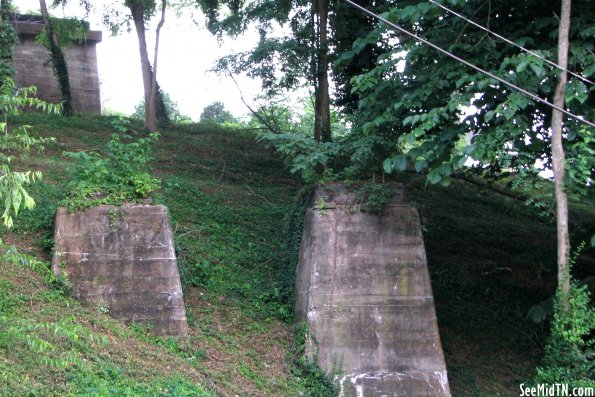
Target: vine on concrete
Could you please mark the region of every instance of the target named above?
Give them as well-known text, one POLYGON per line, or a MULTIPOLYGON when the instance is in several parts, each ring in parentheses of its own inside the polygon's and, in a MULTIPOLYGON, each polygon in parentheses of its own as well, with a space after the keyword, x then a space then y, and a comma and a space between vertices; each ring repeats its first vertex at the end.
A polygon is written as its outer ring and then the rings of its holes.
POLYGON ((53 28, 52 21, 49 16, 48 11, 45 5, 45 1, 40 1, 40 6, 43 19, 45 25, 48 47, 53 68, 60 87, 62 102, 63 115, 68 116, 73 115, 72 101, 70 85, 67 66, 63 52, 59 45, 56 37, 56 33, 53 28))
POLYGON ((283 261, 283 266, 278 277, 278 281, 281 287, 281 298, 288 306, 293 307, 294 301, 294 289, 297 265, 299 260, 299 255, 301 244, 303 228, 303 224, 306 211, 311 206, 315 189, 314 185, 307 185, 300 190, 297 195, 287 221, 285 233, 286 237, 285 249, 283 261))

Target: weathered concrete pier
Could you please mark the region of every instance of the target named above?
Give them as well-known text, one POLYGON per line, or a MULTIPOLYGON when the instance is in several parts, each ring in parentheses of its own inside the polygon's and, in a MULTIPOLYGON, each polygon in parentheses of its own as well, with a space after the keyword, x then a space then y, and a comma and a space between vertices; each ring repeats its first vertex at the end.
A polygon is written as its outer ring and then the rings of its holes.
MULTIPOLYGON (((13 66, 15 70, 14 79, 18 86, 23 87, 33 86, 37 87, 37 97, 51 103, 61 103, 61 97, 59 85, 52 68, 49 50, 42 45, 36 42, 36 37, 45 29, 41 15, 13 15, 13 22, 19 39, 17 44, 13 48, 13 66)), ((64 54, 67 64, 71 89, 73 109, 77 112, 92 113, 101 113, 100 81, 98 69, 96 45, 102 41, 102 31, 87 31, 83 41, 74 41, 70 47, 64 49, 64 54)))
POLYGON ((309 348, 309 355, 317 357, 319 365, 328 371, 339 370, 342 396, 375 397, 388 396, 450 396, 445 363, 441 346, 418 211, 405 204, 401 187, 393 186, 394 196, 384 207, 382 215, 373 214, 366 208, 358 194, 338 183, 317 187, 313 205, 306 213, 296 284, 296 316, 308 324, 312 339, 309 348))
POLYGON ((58 274, 65 271, 74 288, 74 296, 85 304, 97 307, 127 324, 135 323, 150 325, 152 332, 157 335, 185 336, 187 332, 187 324, 180 280, 175 254, 173 239, 166 208, 162 206, 100 206, 72 213, 65 208, 58 208, 54 230, 55 250, 52 262, 54 272, 58 274))

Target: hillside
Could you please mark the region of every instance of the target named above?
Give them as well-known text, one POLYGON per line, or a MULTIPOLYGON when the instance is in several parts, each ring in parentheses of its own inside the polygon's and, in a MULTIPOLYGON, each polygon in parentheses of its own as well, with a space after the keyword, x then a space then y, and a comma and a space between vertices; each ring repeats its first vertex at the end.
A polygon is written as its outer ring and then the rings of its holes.
MULTIPOLYGON (((42 270, 32 271, 3 260, 0 268, 0 365, 0 396, 86 395, 91 396, 155 395, 190 396, 297 396, 307 388, 314 397, 319 377, 296 361, 300 346, 292 341, 291 308, 285 304, 281 280, 291 271, 283 268, 285 249, 285 223, 301 184, 284 169, 282 159, 255 142, 252 132, 204 125, 188 125, 164 131, 155 151, 154 173, 162 179, 162 188, 154 200, 169 207, 191 332, 188 340, 178 341, 151 337, 140 327, 127 328, 110 319, 100 308, 85 308, 44 283, 42 270)), ((530 379, 540 358, 547 327, 524 319, 530 307, 551 295, 555 287, 555 225, 520 202, 459 180, 447 188, 426 186, 422 177, 404 174, 398 178, 407 188, 407 200, 420 210, 439 323, 453 396, 494 396, 517 395, 519 382, 530 379)), ((14 230, 2 239, 45 261, 49 259, 53 214, 71 162, 62 152, 102 148, 121 121, 112 117, 76 117, 67 119, 29 114, 10 121, 12 125, 31 124, 31 133, 57 137, 47 150, 24 161, 23 168, 44 170, 44 180, 30 189, 39 206, 18 217, 14 230)), ((574 242, 591 237, 595 223, 595 213, 577 206, 573 219, 574 242)), ((582 254, 574 270, 583 277, 595 262, 592 249, 582 254)), ((142 128, 132 122, 131 130, 142 128)))

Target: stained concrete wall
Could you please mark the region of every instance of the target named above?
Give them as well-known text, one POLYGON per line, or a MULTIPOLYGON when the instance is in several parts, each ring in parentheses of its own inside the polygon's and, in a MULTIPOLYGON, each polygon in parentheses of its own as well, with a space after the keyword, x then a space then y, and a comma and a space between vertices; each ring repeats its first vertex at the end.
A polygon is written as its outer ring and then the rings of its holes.
MULTIPOLYGON (((13 48, 13 66, 15 70, 14 79, 19 87, 37 86, 37 97, 51 103, 61 103, 60 89, 52 68, 49 50, 35 42, 35 38, 43 29, 43 24, 38 17, 31 16, 28 20, 21 15, 22 20, 13 21, 20 41, 13 48)), ((100 31, 90 31, 86 34, 86 38, 83 44, 76 43, 64 51, 69 74, 73 108, 76 112, 95 113, 101 113, 100 85, 98 72, 96 46, 103 39, 100 31)))
POLYGON ((317 352, 319 365, 328 371, 340 370, 341 396, 375 397, 386 396, 450 396, 447 374, 441 346, 419 218, 415 209, 405 205, 401 187, 393 186, 394 196, 385 207, 382 215, 375 215, 360 205, 362 199, 342 185, 327 185, 317 188, 313 205, 306 214, 296 282, 296 317, 307 323, 312 336, 309 353, 313 357, 317 352))
POLYGON ((172 235, 166 208, 162 206, 109 206, 100 206, 72 213, 61 207, 57 212, 54 232, 55 248, 52 264, 56 274, 66 271, 74 287, 74 296, 87 305, 106 307, 112 316, 126 323, 150 324, 154 333, 160 335, 184 336, 188 330, 181 286, 176 260, 172 235))

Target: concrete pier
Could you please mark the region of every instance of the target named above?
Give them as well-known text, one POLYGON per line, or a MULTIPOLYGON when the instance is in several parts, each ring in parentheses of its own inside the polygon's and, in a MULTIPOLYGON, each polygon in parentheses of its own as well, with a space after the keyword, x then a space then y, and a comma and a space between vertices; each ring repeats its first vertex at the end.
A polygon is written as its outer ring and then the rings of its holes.
POLYGON ((342 396, 375 397, 388 396, 450 396, 447 374, 439 335, 421 228, 417 211, 405 204, 403 190, 398 186, 392 186, 393 196, 385 206, 381 215, 373 214, 365 204, 366 198, 339 184, 331 184, 317 187, 313 205, 306 213, 296 284, 296 317, 308 324, 311 335, 309 354, 317 358, 320 366, 328 371, 339 371, 342 396))
POLYGON ((181 285, 176 260, 173 239, 166 208, 162 206, 135 206, 100 206, 72 213, 65 208, 58 208, 54 230, 55 250, 52 263, 55 274, 66 272, 74 288, 74 296, 85 304, 93 306, 128 324, 136 323, 149 325, 155 335, 185 336, 187 332, 187 325, 181 285))

